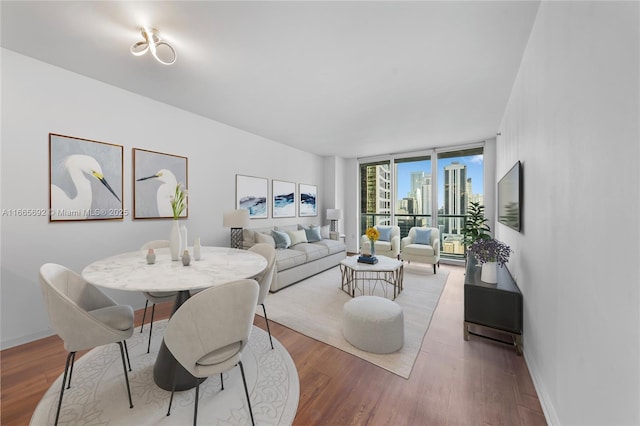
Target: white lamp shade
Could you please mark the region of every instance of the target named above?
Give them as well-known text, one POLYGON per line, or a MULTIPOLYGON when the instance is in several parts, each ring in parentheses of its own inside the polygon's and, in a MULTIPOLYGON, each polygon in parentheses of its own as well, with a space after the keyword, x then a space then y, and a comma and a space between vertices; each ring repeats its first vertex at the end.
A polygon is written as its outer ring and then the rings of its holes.
POLYGON ((231 228, 243 228, 249 225, 249 211, 245 209, 238 209, 223 214, 223 226, 231 228))
POLYGON ((340 215, 343 213, 339 211, 341 210, 339 209, 327 209, 327 219, 332 220, 340 220, 340 215))

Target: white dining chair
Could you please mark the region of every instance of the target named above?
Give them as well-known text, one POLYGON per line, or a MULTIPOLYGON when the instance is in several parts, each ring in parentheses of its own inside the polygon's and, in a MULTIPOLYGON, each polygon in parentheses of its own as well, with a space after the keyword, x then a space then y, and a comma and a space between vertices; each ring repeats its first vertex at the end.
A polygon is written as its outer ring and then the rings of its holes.
MULTIPOLYGON (((199 396, 199 386, 201 379, 217 374, 221 376, 221 388, 225 389, 221 374, 239 365, 252 424, 255 424, 243 366, 241 359, 242 353, 248 342, 252 328, 258 298, 259 286, 255 280, 245 279, 226 283, 206 289, 192 296, 180 306, 169 320, 164 337, 165 344, 175 358, 195 379, 194 426, 196 425, 199 396)), ((172 391, 167 416, 169 416, 176 385, 174 366, 172 391)))
MULTIPOLYGON (((150 346, 152 335, 153 323, 155 311, 155 305, 159 303, 175 301, 177 292, 142 292, 146 299, 140 331, 142 334, 148 305, 150 301, 152 304, 151 318, 149 324, 150 327, 147 353, 150 353, 150 346)), ((164 248, 168 248, 170 244, 169 240, 155 240, 146 243, 142 246, 142 250, 164 248)))
POLYGON ((71 380, 76 352, 112 343, 119 343, 130 407, 133 408, 125 358, 125 353, 131 371, 126 339, 133 335, 133 310, 131 306, 119 305, 96 287, 86 282, 81 276, 65 267, 54 263, 48 263, 41 266, 39 276, 45 304, 52 327, 64 342, 65 349, 69 352, 66 361, 61 390, 54 424, 58 423, 67 375, 69 377, 67 389, 71 387, 71 380))
POLYGON ((271 345, 271 349, 274 349, 270 329, 270 328, 265 306, 264 301, 269 292, 272 281, 276 273, 276 266, 275 262, 276 258, 276 249, 270 245, 265 243, 257 243, 247 250, 262 255, 268 261, 267 266, 263 272, 255 279, 259 282, 260 289, 257 304, 262 306, 271 345))

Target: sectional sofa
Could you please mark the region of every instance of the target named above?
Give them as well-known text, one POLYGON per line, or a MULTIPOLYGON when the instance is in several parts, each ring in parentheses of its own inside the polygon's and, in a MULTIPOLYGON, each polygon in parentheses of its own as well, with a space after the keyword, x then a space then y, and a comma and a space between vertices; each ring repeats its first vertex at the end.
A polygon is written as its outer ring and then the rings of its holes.
POLYGON ((298 225, 276 226, 264 228, 243 229, 243 248, 247 249, 257 243, 265 243, 276 247, 276 264, 277 274, 271 285, 270 291, 275 292, 318 273, 338 265, 346 256, 346 245, 340 241, 338 233, 330 232, 328 226, 306 226, 298 225), (290 244, 285 248, 287 237, 290 244))

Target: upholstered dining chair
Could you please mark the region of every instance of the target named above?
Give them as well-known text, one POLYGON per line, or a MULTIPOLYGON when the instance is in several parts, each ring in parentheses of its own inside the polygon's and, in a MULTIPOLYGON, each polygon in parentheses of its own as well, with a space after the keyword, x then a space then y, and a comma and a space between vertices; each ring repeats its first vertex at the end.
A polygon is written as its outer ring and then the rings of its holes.
POLYGON ((125 358, 125 353, 131 371, 126 339, 133 335, 133 310, 131 306, 119 305, 96 287, 86 282, 81 276, 65 267, 54 263, 46 263, 40 269, 39 276, 45 304, 52 327, 64 342, 65 349, 69 352, 67 356, 55 421, 57 426, 67 377, 69 376, 67 390, 70 386, 76 352, 112 343, 119 343, 130 407, 133 408, 125 358))
MULTIPOLYGON (((152 335, 152 330, 156 304, 166 302, 175 301, 177 292, 142 292, 146 299, 140 331, 141 334, 143 332, 144 322, 146 315, 148 304, 151 300, 152 305, 151 318, 149 324, 150 327, 147 353, 150 353, 150 346, 152 335)), ((142 246, 142 250, 162 248, 168 248, 170 244, 169 240, 155 240, 146 243, 142 246)))
POLYGON ((268 263, 266 268, 261 275, 255 278, 259 282, 260 289, 257 304, 262 306, 269 336, 271 347, 273 349, 273 344, 264 301, 269 292, 270 286, 276 271, 275 264, 276 256, 276 252, 275 248, 268 244, 264 243, 258 243, 249 248, 249 251, 257 253, 265 257, 268 263))
MULTIPOLYGON (((192 375, 196 378, 195 387, 194 426, 197 422, 200 379, 220 373, 222 388, 224 390, 223 373, 239 365, 242 377, 250 415, 253 425, 254 421, 241 355, 249 340, 258 299, 259 285, 255 280, 244 279, 226 283, 206 289, 192 296, 180 306, 169 320, 164 337, 165 344, 178 362, 192 375)), ((173 373, 174 381, 167 416, 169 416, 175 388, 175 366, 173 373)))
POLYGON ((435 275, 436 273, 436 264, 439 268, 440 252, 440 241, 438 228, 424 227, 412 227, 406 237, 402 239, 401 246, 400 259, 402 260, 433 264, 433 269, 435 275))

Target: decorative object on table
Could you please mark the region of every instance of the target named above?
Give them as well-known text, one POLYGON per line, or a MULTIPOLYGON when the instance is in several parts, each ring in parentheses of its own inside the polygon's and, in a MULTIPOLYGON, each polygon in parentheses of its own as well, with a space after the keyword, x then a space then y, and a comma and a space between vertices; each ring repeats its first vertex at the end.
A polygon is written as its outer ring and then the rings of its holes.
POLYGON ((376 264, 378 261, 377 257, 369 255, 363 254, 358 257, 358 261, 359 263, 376 264))
POLYGON ((491 232, 490 227, 485 223, 489 221, 484 216, 484 206, 477 202, 470 202, 469 205, 466 220, 462 232, 464 239, 463 241, 465 246, 468 247, 479 239, 487 239, 491 238, 489 233, 491 232))
POLYGON ((299 207, 299 216, 303 217, 318 216, 317 205, 317 186, 315 185, 299 184, 299 192, 300 196, 299 207))
POLYGON ((182 244, 182 235, 178 219, 186 207, 186 190, 181 189, 181 184, 176 184, 174 195, 171 196, 170 203, 174 219, 170 235, 170 247, 171 257, 174 262, 180 259, 182 244))
POLYGON ((183 252, 182 259, 183 266, 189 266, 191 261, 191 258, 188 250, 186 248, 183 252))
POLYGON ((338 222, 341 218, 341 210, 339 209, 327 209, 327 219, 331 221, 331 228, 330 230, 334 232, 338 232, 338 222))
POLYGON ((375 257, 375 241, 379 240, 380 234, 379 230, 375 227, 371 227, 366 230, 365 234, 368 239, 370 242, 370 249, 371 257, 375 257))
POLYGON ((199 260, 201 259, 201 246, 200 237, 196 237, 194 241, 194 249, 193 247, 194 255, 194 260, 198 261, 199 260))
MULTIPOLYGON (((182 181, 188 188, 188 158, 182 156, 132 148, 133 164, 134 187, 133 198, 133 219, 142 219, 174 218, 173 210, 168 202, 175 193, 175 187, 182 181)), ((180 215, 181 218, 188 218, 188 203, 186 203, 185 208, 180 215)))
POLYGON ((250 212, 245 209, 237 209, 223 214, 223 226, 231 228, 230 235, 230 247, 239 249, 242 248, 242 229, 249 225, 250 212))
POLYGON ((148 51, 150 51, 152 56, 159 62, 164 65, 170 65, 176 62, 177 54, 173 46, 161 38, 158 30, 154 28, 144 26, 140 28, 143 41, 139 41, 133 44, 130 48, 130 52, 135 56, 142 56, 148 51))
POLYGON ((272 179, 272 218, 295 217, 296 215, 296 187, 295 183, 272 179))
POLYGON ((49 222, 62 221, 76 221, 104 219, 123 219, 125 211, 122 199, 123 187, 123 146, 50 133, 49 140, 49 222), (101 183, 93 186, 92 181, 101 183))
POLYGON ((153 248, 149 248, 146 256, 146 260, 148 264, 154 264, 156 259, 156 256, 153 248))
POLYGON ((180 229, 181 243, 180 251, 181 253, 188 248, 188 243, 187 230, 186 225, 181 225, 180 229))
POLYGON ((241 175, 236 175, 236 209, 243 209, 248 211, 250 219, 263 218, 268 218, 267 198, 268 192, 268 179, 241 175))
POLYGON ((497 266, 503 267, 508 261, 510 254, 513 250, 506 244, 494 238, 483 238, 477 240, 469 246, 468 253, 474 256, 482 266, 481 280, 488 283, 497 283, 497 266))

